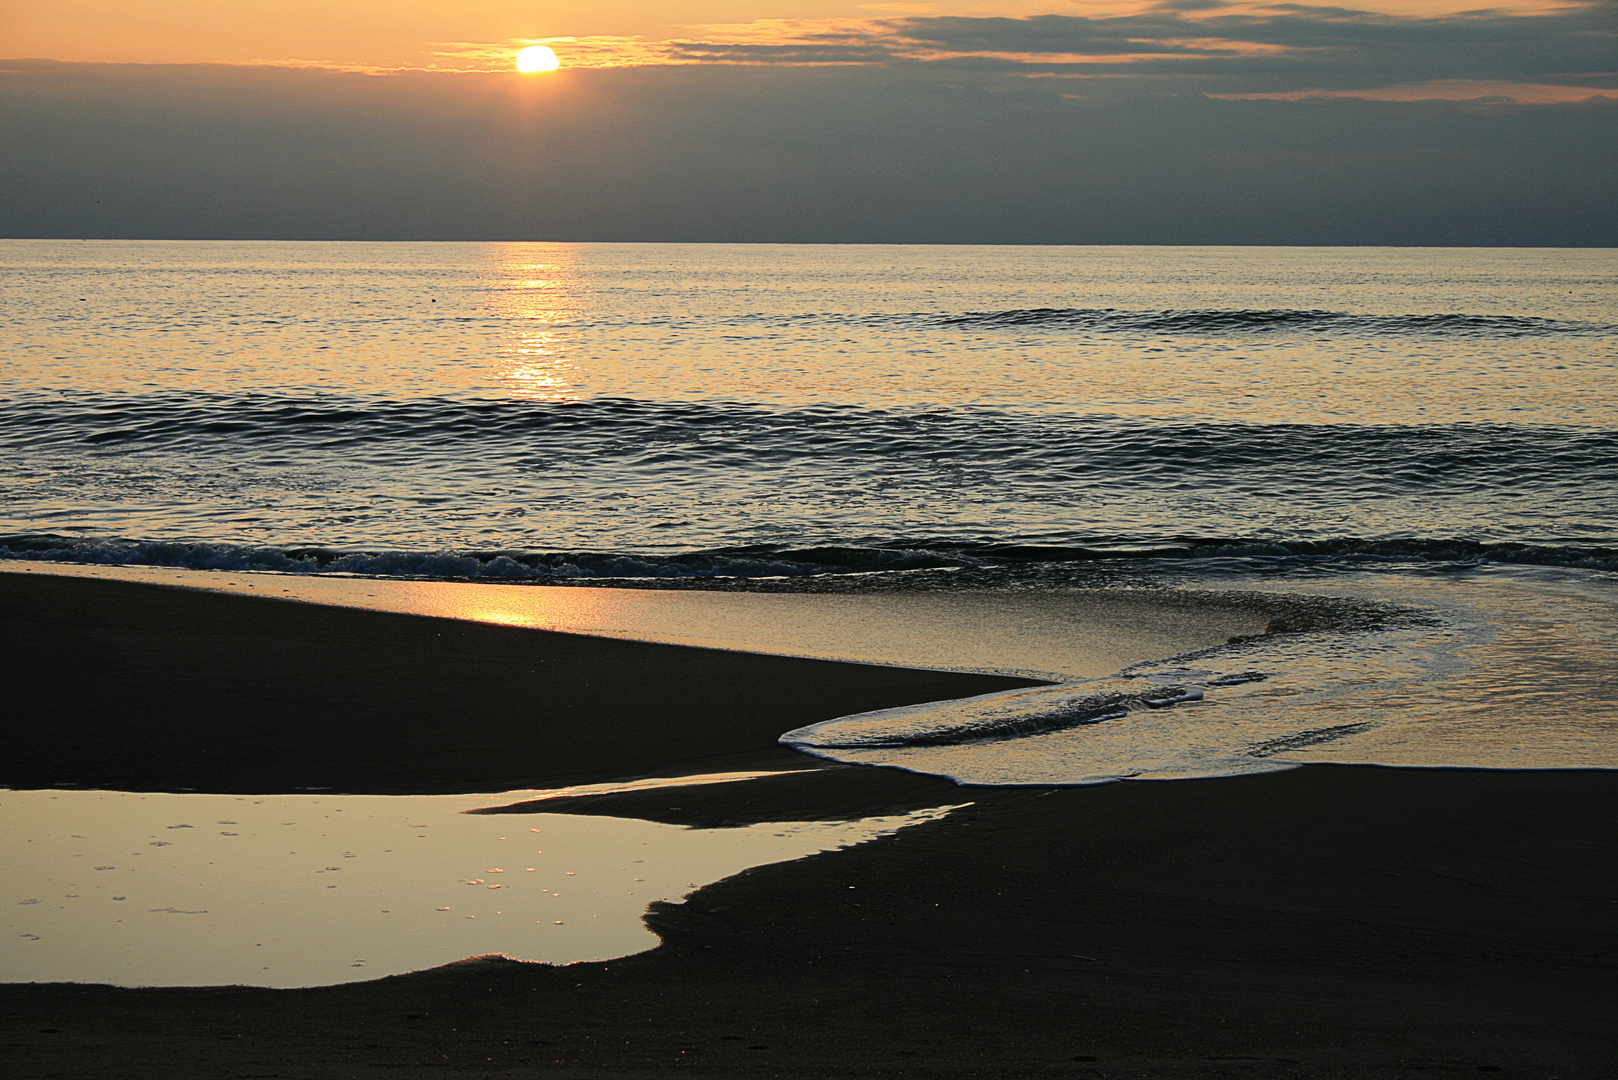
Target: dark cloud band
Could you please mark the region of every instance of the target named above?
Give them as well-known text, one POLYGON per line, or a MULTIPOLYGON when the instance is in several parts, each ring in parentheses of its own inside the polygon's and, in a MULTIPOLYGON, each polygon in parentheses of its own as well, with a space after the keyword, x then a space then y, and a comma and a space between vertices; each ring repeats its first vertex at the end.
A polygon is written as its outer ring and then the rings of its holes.
POLYGON ((808 32, 779 43, 683 42, 668 45, 670 59, 719 63, 949 65, 1035 74, 1145 76, 1207 81, 1216 92, 1316 89, 1326 91, 1452 80, 1509 81, 1594 88, 1618 88, 1618 24, 1609 1, 1545 14, 1517 15, 1488 11, 1431 17, 1403 17, 1334 7, 1282 4, 1254 13, 1212 0, 1173 0, 1143 14, 1104 18, 1048 14, 1023 18, 921 17, 872 21, 862 33, 845 27, 822 33, 808 32))

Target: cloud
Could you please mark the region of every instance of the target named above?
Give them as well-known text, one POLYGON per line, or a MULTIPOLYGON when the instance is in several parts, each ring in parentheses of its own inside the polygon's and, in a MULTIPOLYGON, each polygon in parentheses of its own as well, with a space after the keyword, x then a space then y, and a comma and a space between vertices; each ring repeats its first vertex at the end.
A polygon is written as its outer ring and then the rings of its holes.
POLYGON ((767 63, 801 65, 875 64, 890 62, 897 58, 895 53, 878 40, 859 44, 806 42, 772 43, 677 41, 664 45, 669 61, 714 62, 749 64, 767 63))
POLYGON ((564 71, 540 80, 504 73, 374 75, 276 67, 121 65, 7 61, 0 72, 0 235, 375 239, 1091 243, 1617 244, 1615 103, 1523 107, 1345 99, 1229 100, 1120 91, 1111 97, 1076 95, 1074 82, 936 65, 669 64, 564 71))
MULTIPOLYGON (((1287 3, 1256 7, 1213 0, 1169 0, 1137 14, 1097 17, 1051 14, 1015 18, 917 15, 857 20, 774 20, 707 28, 688 38, 664 41, 597 38, 556 45, 582 66, 686 64, 883 66, 894 68, 944 67, 1036 77, 1134 79, 1141 86, 1224 95, 1374 92, 1369 97, 1426 85, 1476 82, 1480 87, 1582 87, 1595 92, 1618 88, 1618 29, 1612 0, 1532 14, 1488 10, 1433 16, 1403 16, 1338 7, 1287 3)), ((1565 99, 1539 89, 1522 97, 1526 101, 1565 99)), ((508 66, 508 47, 497 66, 508 66)))
POLYGON ((1585 6, 1544 15, 1515 15, 1484 11, 1432 17, 1397 16, 1332 7, 1283 4, 1256 11, 1231 12, 1227 6, 1186 11, 1159 9, 1139 15, 1106 18, 1048 15, 1020 19, 916 18, 890 23, 896 35, 950 54, 1017 54, 1034 66, 1040 57, 1093 59, 1128 53, 1136 58, 1099 69, 1114 73, 1171 73, 1194 76, 1312 79, 1325 89, 1410 81, 1452 79, 1560 81, 1565 78, 1615 77, 1618 35, 1599 6, 1585 6))
POLYGON ((1221 94, 1211 95, 1222 99, 1300 101, 1352 98, 1374 101, 1431 102, 1462 102, 1472 104, 1495 105, 1590 103, 1618 101, 1618 89, 1596 89, 1578 86, 1501 82, 1478 80, 1436 80, 1429 82, 1380 88, 1329 91, 1315 90, 1221 94))
POLYGON ((1168 77, 1187 83, 1202 82, 1213 92, 1381 89, 1394 86, 1458 80, 1618 88, 1618 38, 1608 5, 1586 5, 1548 14, 1520 15, 1486 11, 1427 17, 1398 16, 1333 7, 1282 4, 1256 10, 1232 10, 1232 6, 1193 0, 1136 15, 1102 18, 1050 14, 1020 19, 937 17, 890 21, 891 34, 948 56, 996 56, 1014 58, 1022 69, 1048 74, 1168 77))

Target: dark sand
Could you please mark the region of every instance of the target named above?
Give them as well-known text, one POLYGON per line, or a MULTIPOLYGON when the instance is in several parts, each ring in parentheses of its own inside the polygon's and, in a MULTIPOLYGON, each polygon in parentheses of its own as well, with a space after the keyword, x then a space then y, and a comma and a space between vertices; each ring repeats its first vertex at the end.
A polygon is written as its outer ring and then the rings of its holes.
POLYGON ((277 793, 330 789, 346 793, 439 794, 554 786, 633 777, 817 766, 823 763, 774 742, 785 730, 850 713, 1034 684, 1029 680, 808 660, 626 641, 104 580, 0 572, 0 641, 7 714, 0 757, 0 785, 24 789, 64 784, 105 789, 277 793))
MULTIPOLYGON (((1568 1078, 1618 1075, 1618 877, 1613 859, 1618 777, 1608 772, 1532 772, 1313 767, 1255 777, 1065 789, 970 789, 888 770, 833 767, 759 781, 550 801, 543 808, 705 824, 873 813, 972 800, 972 808, 858 848, 747 872, 650 916, 665 945, 635 958, 561 968, 485 960, 369 983, 299 991, 0 985, 5 1076, 559 1077, 720 1076, 1424 1076, 1479 1073, 1568 1078)), ((256 791, 322 786, 369 791, 474 790, 713 769, 818 765, 772 744, 782 729, 833 715, 1001 685, 1000 680, 642 645, 97 582, 0 575, 6 698, 4 783, 256 791)))

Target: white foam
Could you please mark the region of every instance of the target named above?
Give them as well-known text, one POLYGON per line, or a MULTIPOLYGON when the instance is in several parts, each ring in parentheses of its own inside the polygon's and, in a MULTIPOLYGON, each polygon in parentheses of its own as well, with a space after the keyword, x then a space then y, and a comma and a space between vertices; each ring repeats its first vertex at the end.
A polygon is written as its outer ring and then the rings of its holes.
POLYGON ((1309 762, 1429 767, 1618 768, 1618 703, 1609 686, 1618 666, 1618 576, 1584 571, 1480 566, 1459 574, 1338 573, 1325 578, 1265 579, 1265 590, 1381 600, 1425 608, 1425 617, 1357 631, 1276 634, 1158 662, 1133 665, 1113 677, 839 718, 786 733, 781 741, 803 751, 842 762, 883 765, 979 785, 1073 785, 1128 779, 1185 779, 1271 771, 1309 762))

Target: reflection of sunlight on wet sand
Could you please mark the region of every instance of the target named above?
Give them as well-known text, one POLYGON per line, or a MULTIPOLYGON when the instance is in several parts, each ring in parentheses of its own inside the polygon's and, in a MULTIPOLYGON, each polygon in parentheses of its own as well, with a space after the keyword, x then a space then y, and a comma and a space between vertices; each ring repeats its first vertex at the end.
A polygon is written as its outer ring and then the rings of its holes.
POLYGON ((1182 708, 1135 710, 1128 721, 992 743, 995 773, 989 776, 976 744, 909 752, 901 767, 964 778, 967 767, 941 758, 972 758, 971 783, 1067 783, 1075 776, 1229 773, 1236 754, 1287 764, 1313 761, 1422 767, 1610 768, 1618 713, 1606 688, 1618 659, 1612 629, 1618 610, 1608 578, 1543 568, 1488 567, 1464 576, 1363 572, 1342 576, 1224 580, 1225 590, 1055 590, 1026 593, 785 594, 540 586, 14 563, 5 572, 104 577, 615 638, 906 666, 1043 674, 1056 679, 1106 677, 1143 661, 1165 661, 1134 673, 1192 685, 1222 673, 1255 670, 1266 678, 1227 684, 1182 708), (1245 643, 1232 653, 1190 658, 1181 654, 1260 632, 1275 596, 1350 597, 1416 613, 1371 633, 1286 635, 1245 643), (1273 597, 1255 605, 1242 599, 1250 588, 1273 597))
POLYGON ((0 858, 8 871, 0 883, 0 981, 70 981, 141 985, 323 985, 372 979, 488 954, 559 963, 624 956, 658 944, 641 917, 653 901, 675 901, 695 888, 755 866, 863 842, 947 812, 947 808, 855 822, 795 822, 706 830, 636 820, 549 814, 485 816, 466 813, 550 793, 525 791, 494 795, 410 796, 144 794, 65 791, 0 791, 0 858))
POLYGON ((495 375, 500 385, 513 397, 523 400, 550 402, 580 400, 585 383, 585 372, 569 357, 574 335, 562 328, 580 321, 584 305, 583 288, 575 263, 577 254, 564 245, 514 245, 501 249, 496 313, 512 322, 513 339, 505 347, 495 375))
POLYGON ((780 594, 624 588, 568 587, 181 570, 150 567, 95 567, 66 564, 10 563, 4 568, 21 572, 106 577, 623 639, 917 667, 1000 671, 1101 678, 1129 664, 1223 643, 1229 635, 1258 633, 1266 617, 1254 611, 1165 604, 1146 594, 1049 593, 1038 596, 988 593, 780 594))

